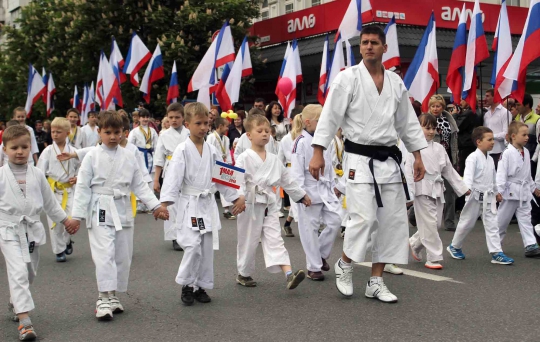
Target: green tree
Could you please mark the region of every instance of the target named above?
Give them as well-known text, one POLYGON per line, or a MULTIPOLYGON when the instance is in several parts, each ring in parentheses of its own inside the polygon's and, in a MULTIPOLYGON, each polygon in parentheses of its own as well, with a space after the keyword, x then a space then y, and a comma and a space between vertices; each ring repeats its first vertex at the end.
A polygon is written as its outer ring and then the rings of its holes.
MULTIPOLYGON (((0 51, 0 114, 6 115, 16 106, 24 105, 27 96, 26 87, 28 76, 28 66, 30 62, 41 74, 42 67, 53 74, 57 90, 55 106, 61 115, 69 108, 75 84, 81 94, 83 85, 96 80, 100 51, 104 51, 109 58, 111 43, 111 36, 115 37, 121 51, 126 59, 132 32, 136 31, 152 53, 160 43, 165 71, 165 78, 155 84, 152 90, 152 108, 156 114, 164 112, 168 83, 173 62, 176 59, 180 86, 181 96, 193 97, 197 94, 186 94, 189 79, 209 46, 214 32, 220 28, 225 20, 229 20, 237 50, 250 25, 251 19, 258 16, 258 1, 234 0, 188 0, 184 1, 166 0, 125 0, 121 1, 99 0, 37 0, 22 9, 21 18, 16 21, 17 28, 5 27, 6 40, 0 51)), ((139 90, 128 81, 121 86, 125 107, 129 112, 143 98, 139 90)), ((45 106, 41 103, 34 106, 34 117, 44 116, 45 106)), ((252 55, 255 69, 262 64, 256 56, 252 55)), ((247 92, 252 82, 244 82, 242 90, 247 92)), ((144 67, 139 76, 141 80, 144 67)), ((257 48, 253 45, 252 52, 257 48)))

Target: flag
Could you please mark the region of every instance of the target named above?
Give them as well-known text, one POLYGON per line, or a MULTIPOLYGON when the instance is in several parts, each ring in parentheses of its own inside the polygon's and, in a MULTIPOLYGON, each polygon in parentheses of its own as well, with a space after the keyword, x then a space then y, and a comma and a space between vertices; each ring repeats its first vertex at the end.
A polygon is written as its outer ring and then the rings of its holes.
POLYGON ((133 32, 130 46, 123 70, 124 74, 130 74, 130 78, 131 82, 134 86, 139 86, 138 72, 140 71, 145 64, 149 61, 152 56, 148 49, 139 37, 135 32, 133 32))
POLYGON ((120 87, 121 83, 125 82, 126 78, 125 74, 122 71, 122 69, 124 62, 123 58, 116 42, 114 36, 112 39, 110 61, 110 65, 117 80, 119 85, 116 90, 116 94, 114 96, 114 103, 119 106, 123 108, 123 101, 120 87))
POLYGON ((239 50, 233 65, 231 69, 227 63, 216 91, 216 97, 223 111, 233 110, 233 103, 238 102, 239 98, 241 82, 242 77, 247 76, 252 74, 252 68, 247 37, 245 37, 239 50))
POLYGON ((345 42, 346 48, 346 56, 347 54, 346 63, 346 68, 349 68, 355 65, 356 65, 356 63, 353 50, 349 41, 350 40, 346 40, 345 42))
POLYGON ((422 103, 422 112, 428 112, 429 102, 430 97, 437 91, 439 84, 438 59, 436 45, 436 25, 434 13, 432 12, 425 31, 415 55, 404 78, 404 82, 411 96, 422 103))
POLYGON ((448 86, 448 90, 452 95, 454 103, 460 103, 462 97, 463 83, 463 76, 467 51, 467 27, 466 29, 467 13, 464 3, 460 16, 453 48, 446 80, 448 86))
POLYGON ((35 103, 44 95, 45 87, 42 77, 32 65, 33 64, 29 64, 29 75, 27 87, 27 98, 25 106, 25 109, 27 113, 27 118, 29 118, 32 112, 32 108, 35 103))
POLYGON ((395 19, 395 16, 393 16, 387 25, 384 30, 386 36, 387 52, 383 54, 382 61, 383 64, 386 69, 389 69, 393 67, 400 67, 400 57, 398 41, 397 32, 397 27, 395 19))
POLYGON ((332 58, 329 63, 329 67, 327 75, 326 88, 326 96, 330 90, 333 81, 339 72, 345 69, 345 62, 343 52, 343 41, 341 37, 337 37, 339 38, 335 44, 333 53, 332 58))
POLYGON ((510 89, 504 89, 504 93, 500 90, 503 99, 511 93, 521 104, 525 93, 525 87, 526 73, 528 65, 536 59, 540 57, 540 19, 540 0, 531 0, 527 19, 524 26, 522 35, 510 62, 504 74, 504 77, 511 80, 517 81, 517 87, 510 89))
POLYGON ((200 62, 191 79, 188 85, 188 92, 192 92, 204 88, 212 88, 218 84, 215 69, 235 60, 235 54, 234 45, 231 30, 227 20, 225 22, 219 32, 218 36, 214 39, 209 48, 200 62))
POLYGON ((164 73, 162 57, 160 48, 158 43, 153 55, 146 70, 141 82, 140 91, 143 92, 145 101, 150 104, 150 94, 153 83, 162 78, 164 78, 164 73))
POLYGON ((78 110, 80 114, 82 108, 81 106, 82 102, 80 97, 78 93, 78 89, 76 85, 74 89, 74 94, 72 100, 72 107, 78 110))
POLYGON ((103 63, 105 62, 103 60, 104 54, 101 50, 100 59, 98 70, 98 74, 96 82, 96 89, 95 98, 101 110, 103 110, 107 109, 104 105, 103 83, 102 74, 103 63))
POLYGON ((287 77, 291 80, 293 85, 291 93, 285 97, 286 100, 285 105, 283 108, 284 116, 289 117, 290 113, 295 106, 296 102, 296 88, 297 82, 299 75, 301 78, 301 69, 298 46, 296 39, 294 39, 290 49, 288 58, 283 73, 283 78, 287 77))
POLYGON ((42 71, 42 80, 44 85, 43 94, 44 94, 42 98, 43 101, 46 106, 47 104, 47 93, 48 81, 48 77, 45 69, 43 66, 42 71))
POLYGON ((179 88, 177 72, 176 63, 174 60, 171 77, 168 90, 167 99, 167 104, 170 105, 170 104, 178 101, 179 93, 179 88))
POLYGON ((329 54, 328 49, 329 38, 327 33, 324 45, 322 55, 322 59, 320 73, 318 89, 317 98, 320 104, 324 105, 327 93, 327 89, 326 87, 327 83, 328 61, 329 61, 328 54, 329 54))
POLYGON ((347 40, 351 38, 359 35, 362 28, 362 24, 369 21, 373 20, 373 14, 371 5, 369 0, 351 0, 346 12, 341 22, 335 37, 336 43, 340 35, 343 40, 347 40))
POLYGON ((87 84, 85 82, 83 89, 83 94, 82 107, 80 119, 81 126, 85 125, 87 121, 87 116, 88 112, 86 110, 89 99, 89 89, 87 84))
POLYGON ((101 57, 100 68, 99 72, 101 75, 101 89, 99 89, 99 83, 98 85, 98 89, 96 92, 97 96, 102 95, 102 100, 101 110, 115 110, 115 105, 113 100, 115 95, 118 93, 119 84, 115 74, 112 68, 103 51, 101 51, 101 57))
POLYGON ((512 57, 512 49, 513 51, 506 1, 504 0, 502 2, 497 26, 494 41, 492 46, 492 50, 495 51, 491 83, 494 87, 495 90, 494 101, 501 103, 504 98, 500 95, 506 88, 510 92, 514 86, 517 86, 517 82, 504 78, 504 73, 512 57))
POLYGON ((56 93, 56 89, 53 78, 52 73, 49 73, 48 79, 47 82, 47 93, 44 95, 47 97, 46 106, 47 116, 48 118, 54 109, 54 94, 56 93))
POLYGON ((489 57, 489 52, 482 22, 482 13, 480 9, 479 0, 475 0, 475 3, 468 36, 467 45, 467 50, 464 71, 464 76, 463 91, 462 98, 466 100, 472 109, 476 108, 476 66, 489 57))
POLYGON ((278 86, 279 82, 283 75, 284 70, 287 63, 287 59, 290 53, 291 49, 290 42, 288 42, 284 57, 278 78, 276 87, 275 92, 276 96, 278 97, 278 101, 282 107, 283 108, 285 107, 286 103, 286 99, 284 94, 282 94, 278 86))

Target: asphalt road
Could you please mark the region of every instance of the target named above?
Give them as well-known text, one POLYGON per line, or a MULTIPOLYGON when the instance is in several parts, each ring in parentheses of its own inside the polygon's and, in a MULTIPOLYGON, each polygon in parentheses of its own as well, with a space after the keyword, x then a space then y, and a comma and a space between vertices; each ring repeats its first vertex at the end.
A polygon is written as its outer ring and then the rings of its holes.
MULTIPOLYGON (((538 324, 540 261, 524 258, 521 237, 516 225, 511 226, 505 242, 504 251, 517 261, 513 266, 491 265, 480 221, 464 245, 465 261, 453 260, 445 254, 444 269, 439 271, 425 269, 422 263, 412 262, 404 269, 421 272, 415 275, 385 276, 385 283, 399 299, 398 304, 386 304, 364 297, 365 285, 370 273, 367 267, 356 265, 354 275, 355 295, 347 300, 336 291, 332 269, 324 282, 305 281, 295 290, 286 290, 284 275, 266 273, 261 250, 257 255, 257 271, 253 278, 260 284, 255 288, 245 288, 236 284, 236 221, 222 221, 221 250, 215 253, 215 290, 208 291, 213 301, 208 304, 195 303, 191 308, 183 306, 180 299, 181 288, 174 280, 182 255, 163 240, 162 223, 153 221, 152 215, 140 214, 136 218, 135 246, 128 294, 119 294, 126 311, 116 316, 112 322, 98 322, 93 315, 97 291, 86 231, 82 228, 74 238, 74 253, 65 264, 56 263, 49 243, 42 248, 39 272, 32 291, 36 306, 31 316, 40 340, 47 341, 353 341, 540 341, 540 329, 538 324), (431 275, 452 279, 440 281, 422 278, 431 275)), ((294 269, 305 268, 305 258, 298 235, 293 238, 284 238, 294 269)), ((0 316, 0 341, 17 341, 17 324, 10 321, 6 312, 0 316)), ((4 261, 0 265, 0 283, 2 307, 7 308, 8 288, 4 261)), ((337 237, 330 262, 332 268, 340 253, 343 239, 337 237)), ((450 241, 453 233, 442 231, 441 237, 446 246, 450 241)))

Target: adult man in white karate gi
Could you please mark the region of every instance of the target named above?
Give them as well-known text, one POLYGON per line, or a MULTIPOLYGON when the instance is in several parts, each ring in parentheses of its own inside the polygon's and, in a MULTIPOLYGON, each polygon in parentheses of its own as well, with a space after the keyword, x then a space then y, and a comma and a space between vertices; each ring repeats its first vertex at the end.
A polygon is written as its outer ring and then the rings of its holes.
POLYGON ((406 196, 408 192, 400 167, 401 153, 396 145, 399 137, 406 147, 414 156, 414 181, 421 181, 425 172, 419 151, 428 145, 409 99, 409 94, 402 80, 397 74, 385 70, 382 64, 382 55, 387 49, 384 31, 378 26, 364 27, 360 35, 361 40, 360 49, 363 59, 359 64, 339 73, 332 84, 312 142, 314 153, 308 169, 317 180, 322 169, 333 166, 324 164, 323 150, 329 147, 339 127, 343 129, 344 142, 346 152, 343 168, 346 179, 347 207, 350 217, 347 224, 342 258, 335 265, 337 289, 345 296, 353 296, 352 261, 364 262, 370 236, 372 240, 372 274, 365 292, 366 297, 392 303, 397 302, 397 297, 386 288, 382 278, 385 263, 408 264, 408 227, 406 211, 406 196))

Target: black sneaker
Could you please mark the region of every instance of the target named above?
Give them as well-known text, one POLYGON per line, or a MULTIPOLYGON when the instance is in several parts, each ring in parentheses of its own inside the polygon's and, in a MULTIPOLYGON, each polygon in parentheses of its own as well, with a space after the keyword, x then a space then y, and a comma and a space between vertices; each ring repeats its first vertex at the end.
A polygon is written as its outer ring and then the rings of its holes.
POLYGON ((173 243, 173 249, 176 251, 183 251, 182 247, 178 244, 176 240, 173 240, 172 245, 173 243))
POLYGON ((239 274, 238 275, 236 279, 236 282, 241 285, 247 287, 256 287, 257 285, 257 283, 251 278, 253 277, 244 277, 239 274))
POLYGON ((182 302, 187 306, 189 306, 193 305, 194 301, 194 292, 193 287, 187 285, 182 287, 182 291, 181 298, 182 302))
POLYGON ((68 243, 64 252, 67 255, 71 255, 73 252, 73 244, 74 242, 70 240, 69 245, 68 243))
POLYGON ((346 227, 345 226, 341 226, 341 232, 340 234, 341 238, 344 238, 345 234, 346 227))
POLYGON ((66 256, 64 252, 57 254, 56 255, 56 262, 66 262, 66 256))
POLYGON ((286 237, 295 237, 295 236, 290 225, 285 225, 283 226, 283 230, 284 232, 286 237))
POLYGON ((233 213, 228 212, 224 212, 223 215, 226 219, 231 220, 235 220, 236 218, 237 217, 232 214, 233 213))
POLYGON ((540 248, 538 244, 533 244, 535 245, 530 245, 525 248, 525 257, 532 258, 536 258, 540 257, 540 248))
POLYGON ((207 303, 211 302, 211 298, 208 295, 204 289, 200 288, 198 290, 194 292, 194 296, 197 301, 201 303, 207 303))
POLYGON ((291 290, 296 288, 305 278, 305 274, 303 270, 298 270, 298 271, 294 273, 289 275, 287 278, 287 289, 291 290))

